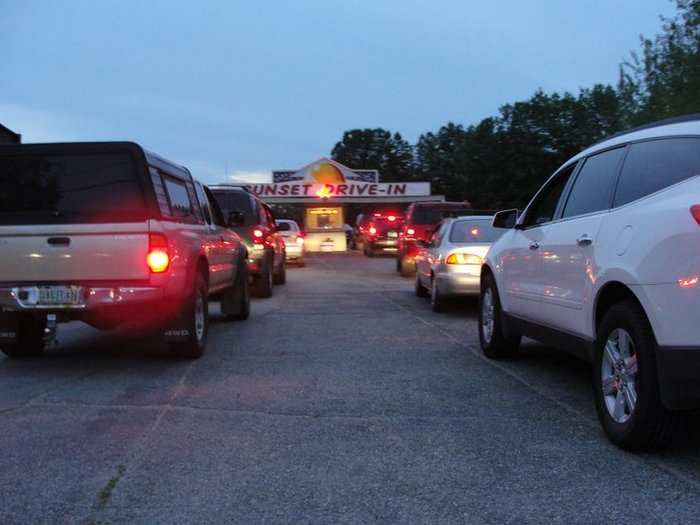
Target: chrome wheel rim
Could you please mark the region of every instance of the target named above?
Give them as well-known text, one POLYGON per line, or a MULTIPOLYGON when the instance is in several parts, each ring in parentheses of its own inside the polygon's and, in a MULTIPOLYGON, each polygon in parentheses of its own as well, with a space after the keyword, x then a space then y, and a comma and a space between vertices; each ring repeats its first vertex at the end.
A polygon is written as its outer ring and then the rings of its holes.
POLYGON ((195 334, 198 341, 202 340, 204 335, 205 319, 205 315, 204 300, 200 291, 199 293, 198 291, 197 296, 195 303, 195 334))
POLYGON ((493 293, 491 288, 487 288, 484 292, 482 299, 481 316, 482 316, 481 323, 482 335, 486 344, 490 343, 493 335, 494 327, 494 309, 493 293))
POLYGON ((633 340, 626 330, 620 328, 612 331, 606 341, 603 351, 603 357, 601 361, 601 379, 603 398, 609 415, 616 423, 626 423, 633 414, 637 403, 636 379, 638 370, 637 361, 633 340))

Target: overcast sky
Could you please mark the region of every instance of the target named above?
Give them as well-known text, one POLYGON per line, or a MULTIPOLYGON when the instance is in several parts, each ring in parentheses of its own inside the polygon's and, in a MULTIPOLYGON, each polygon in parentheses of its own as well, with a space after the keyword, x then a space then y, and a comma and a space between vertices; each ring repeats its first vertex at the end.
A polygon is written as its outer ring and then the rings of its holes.
POLYGON ((422 132, 435 130, 449 121, 470 124, 496 113, 500 105, 529 97, 539 86, 548 91, 576 90, 600 82, 616 82, 619 63, 639 47, 639 35, 652 36, 660 31, 659 14, 672 15, 674 6, 667 0, 369 0, 127 1, 78 1, 0 0, 0 122, 20 133, 27 142, 67 140, 131 140, 186 166, 206 182, 222 181, 227 174, 299 167, 328 154, 345 129, 379 126, 402 134, 413 143, 422 132))

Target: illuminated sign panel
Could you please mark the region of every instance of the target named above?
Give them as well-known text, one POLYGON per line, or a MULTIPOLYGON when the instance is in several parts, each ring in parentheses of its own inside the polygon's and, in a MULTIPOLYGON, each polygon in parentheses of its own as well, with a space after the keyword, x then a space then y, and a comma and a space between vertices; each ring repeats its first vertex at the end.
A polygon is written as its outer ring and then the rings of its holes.
POLYGON ((336 196, 369 197, 398 196, 413 196, 417 197, 430 195, 430 183, 426 182, 396 183, 365 183, 349 182, 338 184, 323 183, 325 184, 303 183, 280 183, 247 185, 247 189, 259 197, 273 196, 294 197, 307 197, 332 198, 336 196))

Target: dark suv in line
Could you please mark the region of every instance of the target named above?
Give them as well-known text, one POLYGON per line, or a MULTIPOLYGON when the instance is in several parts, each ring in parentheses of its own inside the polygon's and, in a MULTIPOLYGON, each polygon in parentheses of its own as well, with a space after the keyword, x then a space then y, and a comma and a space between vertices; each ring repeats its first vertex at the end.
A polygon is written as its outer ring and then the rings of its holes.
POLYGON ((242 186, 219 185, 210 187, 212 192, 236 233, 242 238, 248 248, 248 271, 253 278, 255 294, 259 297, 271 297, 273 293, 273 284, 283 285, 286 281, 286 258, 284 237, 279 233, 273 214, 269 206, 242 186))

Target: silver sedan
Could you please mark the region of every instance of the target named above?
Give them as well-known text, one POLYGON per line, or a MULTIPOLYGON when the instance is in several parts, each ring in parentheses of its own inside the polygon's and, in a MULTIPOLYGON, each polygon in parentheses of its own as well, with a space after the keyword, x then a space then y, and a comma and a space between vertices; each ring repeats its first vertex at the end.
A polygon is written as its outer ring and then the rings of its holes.
POLYGON ((418 242, 419 251, 416 257, 416 271, 415 292, 418 297, 430 297, 432 309, 436 311, 444 310, 447 298, 451 296, 478 295, 480 291, 480 274, 482 262, 492 243, 500 236, 501 232, 491 227, 492 216, 464 216, 444 220, 438 227, 428 242, 418 242))

